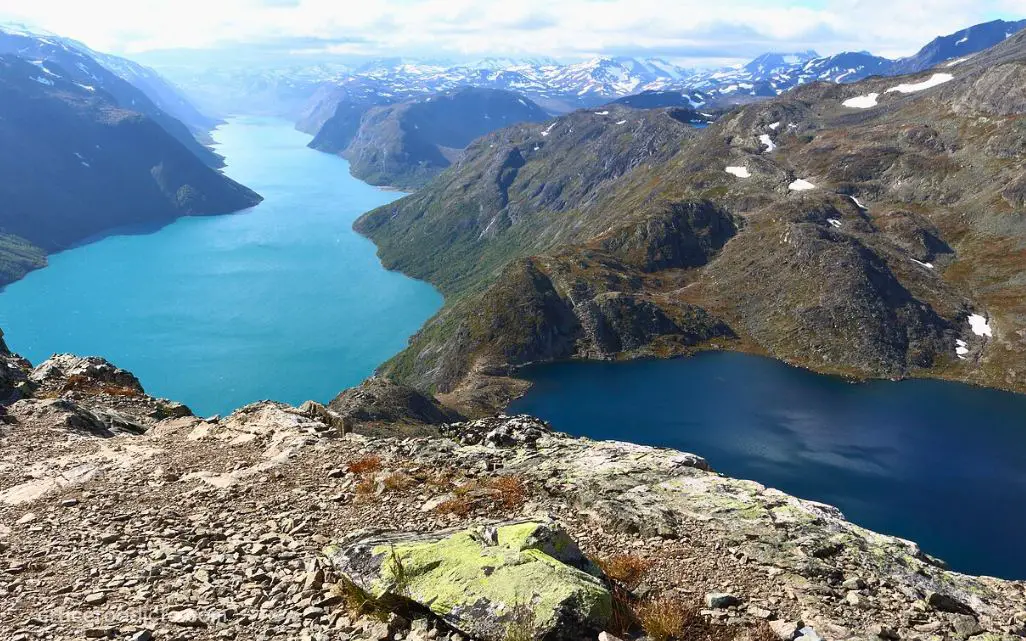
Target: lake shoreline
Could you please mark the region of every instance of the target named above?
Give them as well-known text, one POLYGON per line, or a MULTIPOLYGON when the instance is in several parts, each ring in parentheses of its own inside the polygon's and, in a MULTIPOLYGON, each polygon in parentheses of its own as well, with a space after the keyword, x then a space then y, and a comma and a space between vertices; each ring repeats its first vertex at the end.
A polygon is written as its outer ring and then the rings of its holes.
POLYGON ((295 131, 288 122, 273 119, 238 118, 214 130, 218 150, 228 158, 225 174, 262 192, 266 200, 255 207, 224 215, 179 217, 165 225, 113 229, 51 256, 47 269, 37 270, 0 293, 0 321, 14 350, 38 363, 55 351, 101 355, 138 374, 153 394, 180 399, 202 414, 226 413, 255 400, 273 398, 297 404, 310 398, 326 402, 343 389, 356 385, 401 348, 441 304, 441 296, 429 285, 381 267, 374 245, 351 230, 352 221, 365 211, 398 198, 349 176, 347 161, 307 148, 308 136, 295 131), (53 321, 34 322, 33 316, 53 321))

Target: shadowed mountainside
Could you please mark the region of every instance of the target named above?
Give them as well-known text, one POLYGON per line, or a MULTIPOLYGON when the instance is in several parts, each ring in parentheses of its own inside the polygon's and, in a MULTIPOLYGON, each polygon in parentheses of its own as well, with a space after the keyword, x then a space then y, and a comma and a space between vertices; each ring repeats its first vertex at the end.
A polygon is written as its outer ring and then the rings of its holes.
POLYGON ((44 252, 55 252, 109 229, 130 224, 168 222, 180 216, 229 213, 258 203, 261 197, 209 167, 149 117, 120 108, 114 98, 102 89, 84 86, 67 78, 62 68, 50 62, 44 68, 10 55, 0 57, 0 199, 5 205, 0 211, 0 267, 0 283, 5 284, 42 265, 44 252))
POLYGON ((511 92, 486 89, 465 88, 382 106, 372 98, 348 100, 338 103, 334 116, 326 121, 310 145, 313 149, 339 154, 349 160, 352 174, 368 183, 407 189, 417 189, 461 157, 464 148, 476 139, 492 131, 520 122, 541 122, 549 116, 537 105, 511 92))

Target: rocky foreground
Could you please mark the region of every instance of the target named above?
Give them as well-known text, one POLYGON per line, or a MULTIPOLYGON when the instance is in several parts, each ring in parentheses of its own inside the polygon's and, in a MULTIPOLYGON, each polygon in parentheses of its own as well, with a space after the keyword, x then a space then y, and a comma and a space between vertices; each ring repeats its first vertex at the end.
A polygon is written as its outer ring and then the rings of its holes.
MULTIPOLYGON (((311 402, 296 408, 268 401, 245 407, 224 418, 197 418, 182 405, 146 396, 135 377, 101 360, 59 356, 35 368, 4 350, 0 395, 7 398, 0 422, 0 639, 261 639, 484 640, 653 638, 658 639, 968 639, 990 641, 1026 636, 1026 583, 952 573, 907 541, 870 532, 846 521, 836 509, 714 473, 703 458, 675 451, 568 437, 532 417, 501 417, 420 427, 419 436, 382 436, 390 428, 365 407, 388 405, 386 397, 409 400, 411 392, 377 381, 328 408, 311 402)), ((435 416, 432 402, 422 398, 416 416, 435 416)), ((393 411, 388 421, 416 422, 393 411)))

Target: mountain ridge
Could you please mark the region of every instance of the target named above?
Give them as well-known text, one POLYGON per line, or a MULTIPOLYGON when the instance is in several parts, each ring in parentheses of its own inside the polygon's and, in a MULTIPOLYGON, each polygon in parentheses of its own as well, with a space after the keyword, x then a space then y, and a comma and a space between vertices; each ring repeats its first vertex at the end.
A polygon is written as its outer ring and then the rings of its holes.
POLYGON ((314 135, 337 107, 349 102, 378 104, 396 102, 464 85, 519 92, 551 113, 563 113, 580 108, 590 108, 637 95, 662 93, 661 107, 678 104, 707 111, 777 96, 797 86, 818 81, 849 83, 875 75, 892 75, 917 72, 947 62, 959 60, 998 43, 1006 35, 1026 28, 1026 21, 1010 22, 995 20, 937 38, 911 57, 891 59, 864 52, 844 52, 824 57, 811 50, 793 53, 769 52, 737 67, 703 70, 685 69, 658 58, 635 58, 624 56, 597 57, 583 62, 562 65, 546 60, 530 62, 500 59, 484 65, 419 64, 407 59, 387 59, 366 64, 318 87, 297 122, 297 128, 314 135))

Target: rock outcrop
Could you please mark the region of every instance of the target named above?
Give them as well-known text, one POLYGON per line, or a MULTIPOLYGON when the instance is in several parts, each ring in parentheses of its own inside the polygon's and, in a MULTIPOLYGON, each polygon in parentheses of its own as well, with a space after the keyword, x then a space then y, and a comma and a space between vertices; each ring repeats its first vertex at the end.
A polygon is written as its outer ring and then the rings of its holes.
POLYGON ((676 451, 570 437, 529 416, 497 417, 430 427, 431 436, 411 437, 403 424, 375 438, 339 431, 334 410, 261 402, 219 419, 155 413, 175 406, 150 397, 112 394, 106 385, 128 386, 130 375, 101 360, 62 356, 36 369, 44 383, 8 407, 0 431, 0 627, 16 638, 258 638, 277 635, 322 640, 343 637, 401 641, 532 638, 594 639, 599 628, 633 639, 644 632, 623 613, 668 612, 711 638, 831 639, 877 639, 1002 641, 1026 637, 1026 583, 955 574, 911 542, 878 534, 848 522, 836 509, 718 474, 699 456, 676 451), (89 377, 90 385, 64 386, 74 376, 89 377))
POLYGON ((15 354, 11 353, 3 339, 3 333, 0 329, 0 407, 27 395, 31 386, 28 377, 31 366, 29 362, 15 354))
POLYGON ((33 369, 28 378, 43 391, 57 393, 66 389, 80 387, 100 391, 105 388, 119 390, 127 395, 144 393, 140 382, 133 374, 117 367, 104 359, 97 357, 79 357, 69 354, 59 354, 52 357, 33 369))
POLYGON ((386 424, 393 430, 397 425, 420 426, 436 426, 460 421, 464 418, 457 412, 443 405, 436 399, 408 386, 401 385, 382 377, 372 377, 356 387, 345 390, 329 403, 329 409, 352 424, 362 423, 365 429, 377 424, 386 424))

